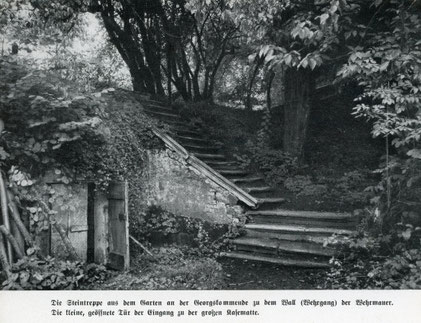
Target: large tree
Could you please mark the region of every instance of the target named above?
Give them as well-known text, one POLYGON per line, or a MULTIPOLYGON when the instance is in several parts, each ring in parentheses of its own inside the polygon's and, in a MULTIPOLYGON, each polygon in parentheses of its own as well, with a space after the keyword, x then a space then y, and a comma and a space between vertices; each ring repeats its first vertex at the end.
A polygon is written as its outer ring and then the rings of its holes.
POLYGON ((200 0, 76 0, 72 1, 66 0, 8 0, 0 5, 2 12, 0 19, 0 27, 9 20, 9 27, 13 23, 19 25, 20 37, 23 31, 40 31, 42 27, 51 26, 60 32, 55 39, 57 40, 63 32, 67 32, 74 29, 78 21, 78 14, 87 11, 99 14, 111 42, 120 54, 130 71, 134 90, 152 94, 162 95, 177 91, 186 100, 207 100, 213 97, 217 72, 225 56, 232 53, 237 46, 238 28, 234 23, 229 8, 223 0, 204 1, 200 0), (26 16, 18 21, 9 17, 26 7, 30 7, 26 16))
MULTIPOLYGON (((234 53, 239 46, 255 49, 255 61, 259 64, 264 61, 268 71, 276 71, 272 67, 281 66, 277 71, 284 71, 285 93, 283 139, 284 150, 296 156, 302 156, 315 79, 329 69, 334 74, 347 62, 353 63, 370 58, 373 64, 387 70, 392 64, 385 61, 388 56, 382 56, 385 51, 379 44, 378 37, 382 34, 393 49, 399 61, 406 59, 418 60, 419 34, 411 32, 418 29, 420 0, 297 0, 293 1, 285 0, 143 0, 139 1, 129 0, 55 0, 51 1, 33 0, 7 0, 7 3, 23 3, 29 1, 44 19, 64 22, 67 28, 71 27, 75 13, 87 10, 100 13, 111 40, 130 69, 134 90, 163 95, 165 84, 170 94, 173 86, 187 100, 212 99, 218 69, 225 56, 234 53)), ((350 64, 352 70, 340 75, 346 76, 356 72, 364 74, 366 70, 359 64, 350 64)), ((380 86, 374 80, 364 81, 361 85, 367 89, 380 86)), ((393 68, 394 73, 401 68, 393 68)))
POLYGON ((224 57, 231 51, 238 30, 228 15, 223 1, 192 1, 178 0, 170 1, 152 0, 138 1, 126 0, 116 1, 100 0, 91 2, 90 10, 100 13, 111 40, 130 69, 135 90, 160 95, 164 95, 164 82, 168 88, 167 93, 171 93, 172 85, 185 100, 191 100, 212 99, 216 75, 224 57))
MULTIPOLYGON (((372 73, 372 69, 380 68, 385 71, 391 64, 386 52, 390 55, 390 51, 394 48, 394 55, 400 61, 407 59, 408 61, 404 66, 419 58, 418 52, 420 35, 419 30, 420 0, 399 1, 395 0, 301 0, 289 1, 257 0, 250 3, 245 0, 230 0, 229 2, 237 14, 238 21, 247 17, 248 22, 239 26, 253 34, 259 35, 261 41, 257 42, 255 38, 248 38, 247 42, 254 42, 256 49, 254 62, 258 63, 264 60, 269 71, 282 71, 285 87, 283 110, 284 117, 283 138, 284 150, 296 156, 302 156, 308 120, 314 92, 315 80, 327 73, 332 74, 331 83, 337 72, 349 61, 349 68, 344 70, 339 76, 359 75, 363 78, 372 73)), ((360 85, 366 89, 379 88, 382 78, 363 81, 360 85)), ((402 67, 393 68, 395 78, 399 77, 397 72, 402 71, 402 67)), ((371 91, 366 97, 373 96, 371 91)), ((388 85, 384 82, 381 86, 388 85)))

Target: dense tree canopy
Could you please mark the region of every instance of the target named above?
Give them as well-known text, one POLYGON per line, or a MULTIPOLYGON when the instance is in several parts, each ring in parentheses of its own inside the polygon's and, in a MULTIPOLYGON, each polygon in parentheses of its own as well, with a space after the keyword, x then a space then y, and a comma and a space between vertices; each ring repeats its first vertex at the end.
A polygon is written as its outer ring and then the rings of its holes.
MULTIPOLYGON (((387 152, 389 161, 389 143, 395 147, 405 162, 398 162, 402 172, 416 174, 420 159, 421 121, 419 105, 421 93, 420 65, 421 61, 421 34, 420 1, 400 0, 299 0, 295 1, 257 0, 252 2, 244 0, 150 0, 144 1, 122 0, 82 0, 74 1, 8 0, 1 3, 0 29, 27 44, 62 44, 82 25, 80 14, 86 12, 98 13, 112 45, 116 49, 129 70, 134 90, 161 96, 179 94, 185 100, 212 100, 221 66, 234 62, 233 57, 249 57, 249 75, 235 78, 242 80, 247 79, 248 85, 243 87, 246 105, 251 106, 251 92, 260 68, 268 77, 264 85, 270 88, 275 73, 283 79, 283 93, 277 93, 283 99, 283 150, 295 156, 302 156, 312 102, 317 84, 324 82, 356 87, 361 92, 355 107, 355 115, 373 120, 373 135, 388 138, 387 152)), ((418 176, 404 176, 409 186, 418 181, 418 176)), ((388 166, 384 169, 388 179, 392 169, 388 166)))

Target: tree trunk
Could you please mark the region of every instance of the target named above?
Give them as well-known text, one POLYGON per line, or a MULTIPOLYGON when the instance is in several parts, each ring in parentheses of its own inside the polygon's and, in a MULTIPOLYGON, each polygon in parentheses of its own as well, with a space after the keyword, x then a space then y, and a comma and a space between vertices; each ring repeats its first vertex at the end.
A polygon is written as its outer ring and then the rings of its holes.
POLYGON ((138 18, 137 20, 137 24, 139 28, 141 36, 141 40, 143 47, 145 59, 147 64, 148 72, 153 79, 154 87, 154 93, 163 96, 165 93, 162 83, 161 66, 160 68, 161 60, 160 43, 159 34, 160 34, 159 27, 155 21, 154 26, 152 31, 148 29, 145 25, 144 21, 138 18))
POLYGON ((266 93, 267 105, 267 109, 270 111, 272 108, 272 100, 271 93, 273 81, 275 77, 275 72, 271 71, 269 71, 267 76, 266 93))
POLYGON ((300 159, 303 157, 303 148, 306 137, 308 122, 310 111, 310 102, 313 84, 311 71, 303 69, 288 69, 285 74, 285 93, 284 116, 284 121, 283 144, 284 151, 300 159))
POLYGON ((252 95, 252 91, 254 83, 258 73, 259 69, 261 65, 261 61, 257 61, 255 65, 250 76, 249 80, 249 84, 248 84, 246 97, 245 104, 247 110, 251 111, 253 106, 252 101, 251 103, 252 95))
POLYGON ((155 86, 153 77, 149 69, 145 66, 144 57, 134 38, 130 34, 128 31, 128 23, 127 21, 124 30, 117 24, 113 15, 113 11, 103 9, 101 12, 102 20, 110 38, 111 43, 115 46, 128 67, 132 78, 132 82, 134 91, 152 93, 150 94, 155 94, 155 86))

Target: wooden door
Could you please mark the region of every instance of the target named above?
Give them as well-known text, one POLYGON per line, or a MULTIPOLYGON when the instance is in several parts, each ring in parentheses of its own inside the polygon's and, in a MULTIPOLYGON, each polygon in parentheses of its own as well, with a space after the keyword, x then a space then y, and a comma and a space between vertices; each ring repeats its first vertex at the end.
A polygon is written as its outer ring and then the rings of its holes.
POLYGON ((51 230, 51 254, 55 257, 63 259, 71 258, 69 251, 56 228, 59 227, 63 234, 70 243, 76 253, 78 258, 83 261, 87 261, 88 227, 87 217, 88 211, 88 203, 87 184, 64 185, 66 184, 51 184, 56 196, 52 204, 52 209, 57 212, 54 217, 57 227, 53 226, 51 230))
POLYGON ((109 246, 108 263, 109 267, 118 270, 124 270, 128 269, 130 264, 129 259, 129 233, 128 210, 128 187, 127 182, 112 182, 109 186, 109 191, 108 195, 109 205, 108 213, 109 219, 109 225, 108 229, 109 233, 109 246))

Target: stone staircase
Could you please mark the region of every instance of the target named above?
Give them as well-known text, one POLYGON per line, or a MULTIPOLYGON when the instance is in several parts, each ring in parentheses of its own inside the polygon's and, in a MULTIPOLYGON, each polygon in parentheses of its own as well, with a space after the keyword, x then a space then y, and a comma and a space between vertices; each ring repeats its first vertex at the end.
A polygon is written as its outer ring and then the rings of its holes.
POLYGON ((356 224, 356 219, 350 214, 326 212, 298 211, 282 209, 282 205, 285 201, 277 190, 266 183, 261 175, 241 169, 237 163, 221 153, 222 149, 213 143, 205 139, 200 130, 182 120, 178 113, 161 102, 145 99, 143 103, 145 112, 151 116, 171 126, 176 135, 172 137, 191 154, 198 158, 241 189, 257 199, 257 208, 246 210, 247 222, 244 228, 245 234, 231 241, 231 251, 222 253, 221 256, 240 259, 273 263, 281 265, 304 267, 328 267, 330 259, 334 253, 334 249, 323 246, 325 239, 334 234, 344 236, 352 234, 356 224))

